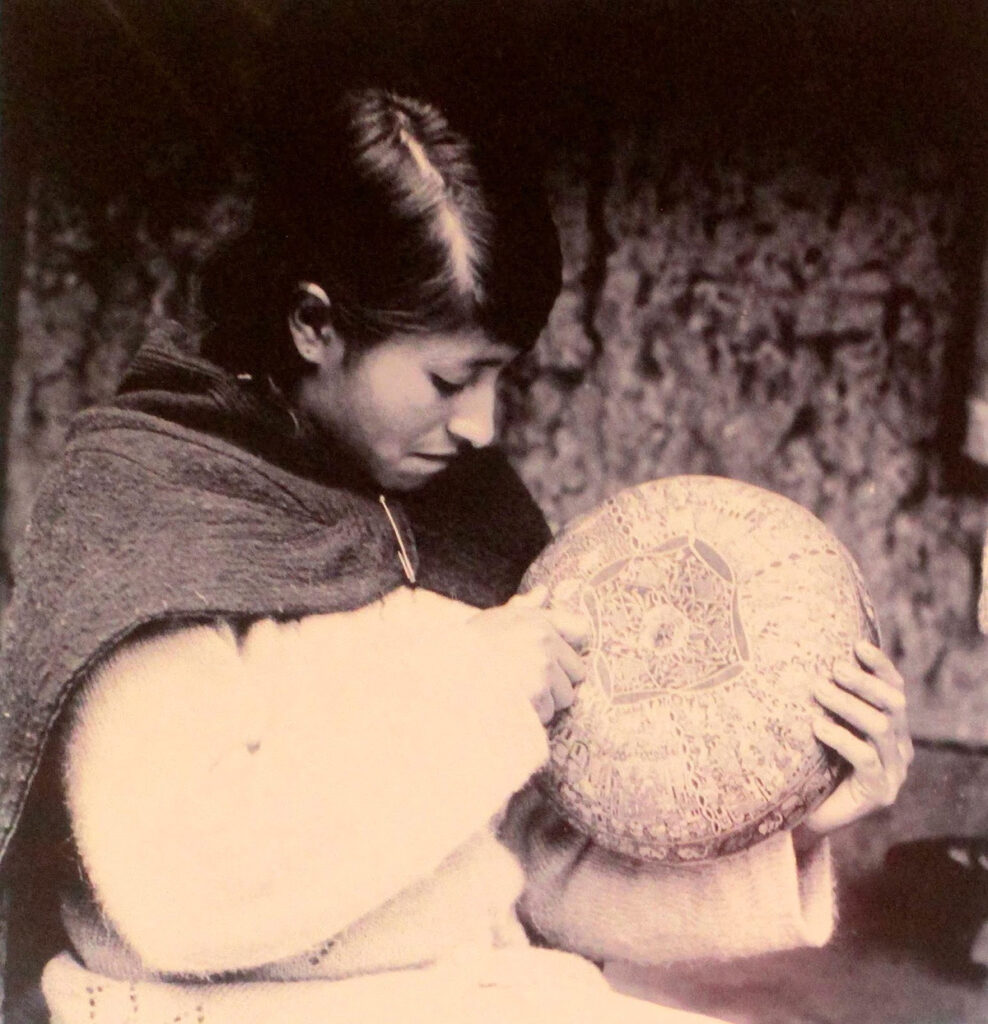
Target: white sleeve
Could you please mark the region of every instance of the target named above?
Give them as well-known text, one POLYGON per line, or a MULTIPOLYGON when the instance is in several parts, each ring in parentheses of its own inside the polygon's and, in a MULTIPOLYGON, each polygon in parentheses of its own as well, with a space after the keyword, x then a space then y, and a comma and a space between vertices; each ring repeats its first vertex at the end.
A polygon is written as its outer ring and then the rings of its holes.
POLYGON ((327 938, 427 873, 489 820, 547 756, 545 734, 526 696, 489 677, 462 621, 476 610, 433 594, 403 590, 356 612, 311 616, 294 623, 257 622, 239 644, 229 627, 197 626, 126 645, 92 677, 78 698, 67 739, 65 769, 66 796, 80 855, 105 913, 152 970, 197 974, 244 968, 288 956, 327 938))
POLYGON ((835 922, 834 878, 828 841, 822 840, 798 854, 790 833, 777 833, 744 850, 702 863, 674 865, 636 860, 611 853, 571 827, 532 785, 513 799, 502 827, 502 839, 521 861, 526 874, 526 888, 519 906, 521 915, 551 947, 571 951, 610 965, 609 976, 630 978, 652 967, 691 961, 722 961, 807 946, 820 947, 830 940, 835 922))

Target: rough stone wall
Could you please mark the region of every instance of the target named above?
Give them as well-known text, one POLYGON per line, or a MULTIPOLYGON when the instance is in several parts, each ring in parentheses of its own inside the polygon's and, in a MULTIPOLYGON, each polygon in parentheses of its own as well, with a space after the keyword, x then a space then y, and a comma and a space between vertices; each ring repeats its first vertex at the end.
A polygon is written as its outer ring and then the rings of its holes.
MULTIPOLYGON (((657 133, 652 125, 623 131, 560 160, 551 183, 565 255, 565 287, 528 373, 529 387, 510 396, 506 437, 520 469, 552 521, 560 523, 624 486, 657 476, 690 472, 729 475, 781 491, 823 516, 859 559, 877 604, 888 647, 911 682, 915 727, 919 735, 988 743, 988 698, 979 692, 986 652, 973 627, 983 510, 979 500, 943 491, 936 438, 941 391, 958 315, 958 230, 965 203, 950 156, 931 147, 903 159, 864 150, 836 168, 798 152, 751 147, 713 156, 705 145, 657 133)), ((51 175, 36 175, 30 200, 11 414, 4 543, 8 550, 21 527, 37 478, 60 444, 68 420, 77 409, 108 394, 151 319, 183 311, 190 273, 212 242, 236 225, 244 209, 236 188, 207 201, 170 207, 169 219, 149 218, 139 189, 108 204, 88 206, 51 175)))

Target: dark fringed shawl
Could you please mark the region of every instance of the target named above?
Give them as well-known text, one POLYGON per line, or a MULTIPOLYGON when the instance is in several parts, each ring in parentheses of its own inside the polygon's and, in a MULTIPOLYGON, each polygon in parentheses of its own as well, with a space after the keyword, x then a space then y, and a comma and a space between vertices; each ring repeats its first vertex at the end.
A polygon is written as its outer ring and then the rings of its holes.
MULTIPOLYGON (((161 339, 141 350, 113 405, 85 412, 73 422, 64 454, 45 478, 14 568, 15 586, 6 618, 0 660, 0 857, 6 852, 51 731, 77 680, 134 630, 152 623, 217 617, 295 616, 357 608, 404 584, 395 535, 373 486, 316 434, 298 430, 286 408, 263 392, 161 339)), ((549 537, 545 520, 501 453, 491 450, 468 455, 417 493, 387 497, 422 586, 483 608, 512 596, 525 569, 549 537)))

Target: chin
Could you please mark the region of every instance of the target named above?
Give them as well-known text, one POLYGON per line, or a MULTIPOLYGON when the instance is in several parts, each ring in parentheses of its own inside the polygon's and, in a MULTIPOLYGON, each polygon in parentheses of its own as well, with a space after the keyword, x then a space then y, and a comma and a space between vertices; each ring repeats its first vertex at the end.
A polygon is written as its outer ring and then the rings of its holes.
POLYGON ((455 460, 451 460, 440 462, 434 462, 423 460, 416 460, 414 465, 405 467, 393 467, 388 470, 382 470, 377 478, 381 485, 387 489, 395 491, 411 491, 422 487, 448 470, 450 466, 455 460))
POLYGON ((394 470, 388 472, 377 474, 376 479, 379 486, 388 491, 401 492, 413 491, 423 486, 436 476, 441 470, 430 473, 394 470))

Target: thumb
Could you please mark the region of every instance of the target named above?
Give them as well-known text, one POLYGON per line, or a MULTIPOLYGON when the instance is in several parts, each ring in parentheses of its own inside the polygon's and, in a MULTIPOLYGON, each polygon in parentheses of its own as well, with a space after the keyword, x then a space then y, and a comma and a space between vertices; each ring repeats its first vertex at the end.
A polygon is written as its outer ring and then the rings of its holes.
POLYGON ((543 584, 538 584, 530 590, 524 593, 517 595, 511 599, 511 604, 527 608, 541 608, 544 604, 549 594, 549 588, 543 584))

